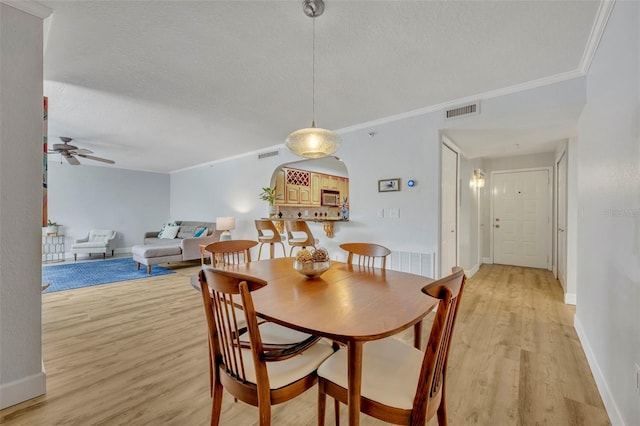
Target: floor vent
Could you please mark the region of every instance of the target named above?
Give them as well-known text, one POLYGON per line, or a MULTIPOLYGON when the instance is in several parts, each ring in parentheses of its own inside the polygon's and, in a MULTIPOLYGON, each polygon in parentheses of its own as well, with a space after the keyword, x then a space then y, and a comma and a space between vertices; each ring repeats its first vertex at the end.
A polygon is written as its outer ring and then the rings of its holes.
POLYGON ((445 118, 448 119, 457 118, 463 116, 475 115, 479 114, 480 107, 479 102, 474 102, 474 103, 453 108, 445 110, 445 118))
POLYGON ((279 151, 277 150, 274 151, 262 153, 258 155, 258 158, 261 159, 274 156, 278 156, 279 155, 279 151))

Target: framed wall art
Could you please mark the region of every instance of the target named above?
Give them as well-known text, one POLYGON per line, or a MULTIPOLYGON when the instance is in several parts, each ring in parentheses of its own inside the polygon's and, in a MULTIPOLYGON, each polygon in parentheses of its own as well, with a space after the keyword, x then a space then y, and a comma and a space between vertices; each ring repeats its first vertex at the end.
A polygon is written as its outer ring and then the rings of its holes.
POLYGON ((378 192, 384 192, 399 191, 400 189, 400 178, 395 178, 393 179, 387 179, 379 180, 378 183, 378 192))

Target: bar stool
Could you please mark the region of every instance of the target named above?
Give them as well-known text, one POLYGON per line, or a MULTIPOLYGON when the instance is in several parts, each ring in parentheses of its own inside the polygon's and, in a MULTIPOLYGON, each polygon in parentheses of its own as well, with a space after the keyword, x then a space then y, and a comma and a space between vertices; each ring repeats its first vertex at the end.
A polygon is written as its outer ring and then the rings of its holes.
POLYGON ((255 220, 255 224, 258 234, 258 242, 260 243, 258 256, 258 260, 260 260, 262 248, 263 244, 269 244, 270 252, 270 258, 273 259, 274 257, 274 244, 277 243, 281 244, 283 251, 283 257, 286 257, 286 250, 284 245, 282 241, 282 237, 274 224, 271 220, 260 220, 255 220), (263 231, 269 231, 270 233, 266 233, 263 231))
POLYGON ((286 221, 286 229, 289 245, 291 246, 289 256, 290 258, 294 247, 298 247, 305 248, 309 246, 313 247, 315 250, 318 239, 314 238, 314 237, 306 222, 301 220, 295 220, 293 221, 286 221), (294 232, 301 233, 305 233, 306 235, 302 237, 295 237, 294 232))

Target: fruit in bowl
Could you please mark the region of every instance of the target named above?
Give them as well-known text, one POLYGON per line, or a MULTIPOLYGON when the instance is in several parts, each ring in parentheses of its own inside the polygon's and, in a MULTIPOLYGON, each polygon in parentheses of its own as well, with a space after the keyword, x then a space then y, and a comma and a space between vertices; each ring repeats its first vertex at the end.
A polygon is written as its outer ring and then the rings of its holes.
POLYGON ((307 249, 303 249, 297 253, 293 265, 295 270, 306 276, 311 278, 320 276, 324 272, 329 269, 331 264, 328 253, 325 249, 319 248, 311 252, 307 249))

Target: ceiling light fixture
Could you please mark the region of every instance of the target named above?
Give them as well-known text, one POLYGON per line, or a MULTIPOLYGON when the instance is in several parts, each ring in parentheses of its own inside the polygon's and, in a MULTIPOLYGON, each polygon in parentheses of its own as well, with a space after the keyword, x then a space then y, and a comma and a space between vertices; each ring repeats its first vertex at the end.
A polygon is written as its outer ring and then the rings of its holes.
POLYGON ((285 141, 286 147, 296 155, 307 158, 319 158, 328 156, 335 152, 339 147, 342 141, 341 137, 336 133, 330 130, 316 127, 315 120, 315 18, 321 16, 324 10, 324 4, 323 0, 303 0, 303 10, 305 14, 313 19, 313 57, 312 80, 312 122, 311 127, 297 130, 288 135, 285 141))

